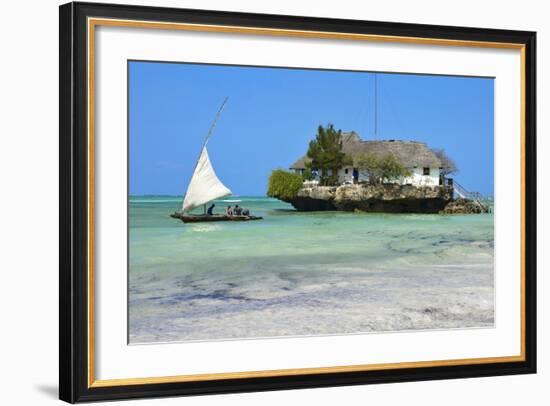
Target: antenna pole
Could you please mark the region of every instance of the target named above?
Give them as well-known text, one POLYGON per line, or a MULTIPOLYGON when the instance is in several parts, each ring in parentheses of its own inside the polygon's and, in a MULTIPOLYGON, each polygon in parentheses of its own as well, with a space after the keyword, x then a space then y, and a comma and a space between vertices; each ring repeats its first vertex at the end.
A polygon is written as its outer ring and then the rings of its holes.
POLYGON ((226 97, 223 102, 218 111, 212 123, 204 142, 203 147, 207 144, 211 136, 219 118, 228 100, 228 97, 226 97))
POLYGON ((374 92, 375 96, 374 113, 374 139, 378 138, 377 137, 377 128, 378 124, 377 109, 378 111, 377 105, 378 101, 377 80, 377 73, 374 73, 374 92))

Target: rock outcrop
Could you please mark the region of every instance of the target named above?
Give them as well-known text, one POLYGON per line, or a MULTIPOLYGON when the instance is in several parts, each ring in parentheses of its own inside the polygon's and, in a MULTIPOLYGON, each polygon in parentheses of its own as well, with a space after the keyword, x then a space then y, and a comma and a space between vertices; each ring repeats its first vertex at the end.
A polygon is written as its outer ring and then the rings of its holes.
POLYGON ((448 203, 445 207, 440 213, 443 214, 474 214, 487 213, 489 208, 484 205, 468 199, 459 198, 455 200, 448 203))
POLYGON ((293 205, 298 211, 338 210, 347 211, 379 212, 398 213, 438 213, 444 209, 452 199, 453 191, 451 187, 441 186, 424 186, 420 187, 411 185, 385 184, 378 185, 357 184, 353 185, 331 186, 305 186, 301 188, 295 197, 283 200, 293 205))

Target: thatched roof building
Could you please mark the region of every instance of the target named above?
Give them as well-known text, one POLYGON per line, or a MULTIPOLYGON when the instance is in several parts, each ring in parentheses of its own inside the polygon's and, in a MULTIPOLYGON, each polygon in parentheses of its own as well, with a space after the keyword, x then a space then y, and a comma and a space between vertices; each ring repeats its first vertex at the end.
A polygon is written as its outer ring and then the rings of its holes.
MULTIPOLYGON (((358 167, 358 158, 371 154, 382 157, 391 154, 410 172, 410 176, 402 177, 391 181, 395 183, 410 184, 421 186, 426 185, 443 185, 447 174, 456 169, 451 159, 442 151, 429 148, 426 143, 414 141, 392 140, 383 140, 363 141, 356 132, 343 133, 342 148, 343 152, 350 156, 353 161, 352 165, 338 169, 338 180, 342 183, 354 183, 368 181, 368 173, 358 167)), ((312 160, 305 155, 291 165, 290 169, 298 173, 304 173, 307 163, 312 160)))

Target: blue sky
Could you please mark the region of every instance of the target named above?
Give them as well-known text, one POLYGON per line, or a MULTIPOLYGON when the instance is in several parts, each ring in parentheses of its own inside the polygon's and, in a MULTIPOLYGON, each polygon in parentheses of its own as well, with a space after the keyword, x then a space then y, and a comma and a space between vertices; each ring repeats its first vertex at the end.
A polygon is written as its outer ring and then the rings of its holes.
POLYGON ((209 143, 210 158, 219 178, 237 195, 265 195, 268 176, 273 168, 287 168, 307 150, 308 143, 315 135, 318 125, 331 123, 344 131, 356 130, 363 139, 397 139, 423 141, 433 148, 444 148, 460 168, 455 177, 467 190, 493 194, 494 83, 492 78, 480 78, 378 73, 378 113, 376 135, 374 129, 374 73, 364 72, 331 71, 131 61, 129 65, 129 162, 131 195, 156 194, 184 195, 202 144, 217 110, 227 95, 229 100, 209 143))

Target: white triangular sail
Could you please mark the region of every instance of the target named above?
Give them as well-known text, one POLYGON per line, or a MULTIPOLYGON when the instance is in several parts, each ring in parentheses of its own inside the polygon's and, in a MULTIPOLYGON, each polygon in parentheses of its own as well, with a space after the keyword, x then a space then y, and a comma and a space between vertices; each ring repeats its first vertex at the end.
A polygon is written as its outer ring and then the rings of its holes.
POLYGON ((212 200, 228 196, 232 193, 218 178, 211 164, 208 154, 206 144, 203 148, 187 190, 182 207, 183 212, 188 212, 212 200))

